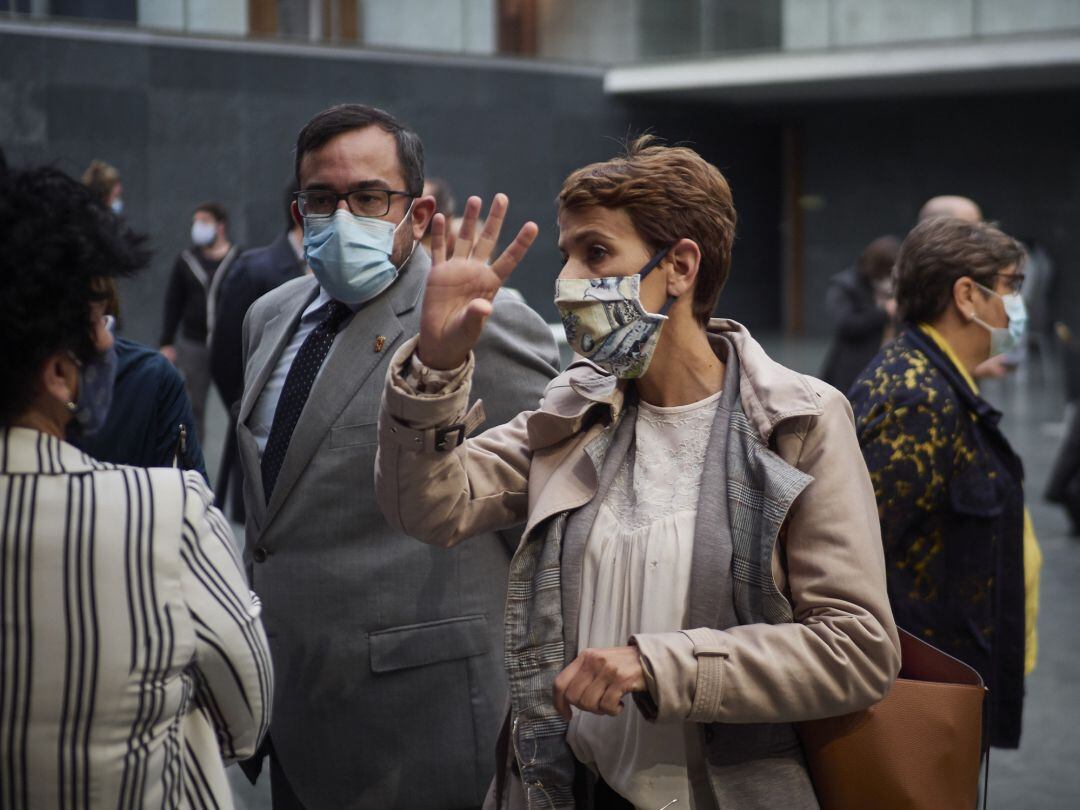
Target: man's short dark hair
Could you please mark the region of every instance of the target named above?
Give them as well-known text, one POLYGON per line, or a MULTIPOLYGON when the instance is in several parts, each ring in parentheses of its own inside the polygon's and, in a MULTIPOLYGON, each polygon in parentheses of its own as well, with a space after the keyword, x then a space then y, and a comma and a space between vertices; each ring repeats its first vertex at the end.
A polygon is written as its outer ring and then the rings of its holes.
POLYGON ((405 183, 404 191, 417 196, 421 195, 424 182, 424 158, 422 142, 416 133, 389 113, 371 106, 352 103, 336 105, 319 113, 310 120, 299 133, 295 153, 295 179, 300 182, 300 165, 305 154, 320 148, 335 137, 343 133, 372 126, 377 126, 394 137, 397 148, 398 157, 405 183))
POLYGON ((955 282, 962 277, 968 277, 987 288, 994 289, 994 275, 1014 265, 1020 270, 1026 255, 1022 245, 990 223, 944 217, 925 220, 917 225, 907 236, 901 246, 896 265, 896 294, 898 311, 905 320, 915 323, 931 323, 946 310, 951 299, 955 282))
POLYGON ((96 354, 90 326, 90 301, 104 299, 108 278, 133 274, 146 265, 145 237, 134 234, 123 220, 102 205, 92 190, 58 170, 44 167, 21 171, 0 171, 0 313, 0 425, 8 425, 28 409, 36 393, 38 377, 44 360, 58 351, 69 351, 84 364, 96 354))
POLYGON ((228 214, 226 208, 220 202, 208 201, 199 204, 194 208, 194 213, 204 212, 214 218, 217 223, 227 225, 228 221, 228 214))

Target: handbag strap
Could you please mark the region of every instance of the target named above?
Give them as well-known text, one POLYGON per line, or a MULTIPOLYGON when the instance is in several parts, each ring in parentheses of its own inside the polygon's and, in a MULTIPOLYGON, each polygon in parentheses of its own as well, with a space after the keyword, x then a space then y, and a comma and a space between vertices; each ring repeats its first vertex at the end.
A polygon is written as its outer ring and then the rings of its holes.
POLYGON ((989 688, 984 691, 982 742, 983 770, 983 787, 982 806, 983 810, 988 810, 988 794, 990 770, 990 736, 991 706, 989 698, 989 688))

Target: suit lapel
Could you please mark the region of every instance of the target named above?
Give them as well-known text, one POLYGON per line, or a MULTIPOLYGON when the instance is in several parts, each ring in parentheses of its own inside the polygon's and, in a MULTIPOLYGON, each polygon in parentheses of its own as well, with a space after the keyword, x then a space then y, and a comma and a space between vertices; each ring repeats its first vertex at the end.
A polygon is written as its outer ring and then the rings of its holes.
MULTIPOLYGON (((318 293, 318 285, 312 279, 310 284, 266 323, 257 346, 248 361, 248 366, 254 375, 252 385, 245 384, 237 421, 237 440, 243 471, 257 471, 261 468, 258 447, 247 423, 255 404, 262 393, 285 347, 293 335, 302 313, 318 293)), ((256 495, 254 499, 257 512, 253 521, 261 528, 265 523, 265 495, 263 491, 261 475, 255 474, 250 476, 250 485, 254 488, 256 495)))
MULTIPOLYGON (((361 389, 384 358, 391 356, 404 331, 397 316, 414 308, 419 302, 430 261, 422 249, 418 249, 393 288, 358 311, 335 342, 313 387, 295 428, 267 509, 267 525, 275 517, 310 460, 346 407, 361 389)), ((382 379, 374 383, 381 386, 382 379)))
POLYGON ((238 424, 245 425, 258 398, 262 393, 269 378, 273 371, 282 352, 292 337, 303 312, 318 294, 319 287, 314 278, 310 278, 310 282, 303 291, 287 304, 267 322, 257 345, 248 362, 254 376, 251 384, 245 384, 238 420, 238 424))

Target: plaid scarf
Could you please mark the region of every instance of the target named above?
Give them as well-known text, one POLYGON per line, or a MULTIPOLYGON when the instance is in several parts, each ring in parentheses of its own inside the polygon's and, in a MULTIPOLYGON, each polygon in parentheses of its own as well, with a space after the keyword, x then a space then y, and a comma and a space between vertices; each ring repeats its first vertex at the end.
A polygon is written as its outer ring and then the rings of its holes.
MULTIPOLYGON (((510 739, 520 771, 529 810, 574 810, 575 759, 566 738, 568 724, 555 709, 552 698, 554 680, 566 664, 561 567, 563 544, 571 512, 561 512, 538 524, 523 540, 510 565, 505 621, 505 662, 511 699, 510 739)), ((777 589, 771 575, 772 550, 792 503, 812 479, 777 456, 745 417, 738 394, 738 356, 733 350, 726 353, 729 367, 725 385, 730 416, 723 470, 705 471, 726 475, 728 521, 732 537, 732 598, 737 624, 791 622, 791 605, 777 589)), ((585 450, 599 475, 621 420, 617 418, 585 450)), ((619 417, 629 418, 635 411, 629 406, 619 417)), ((733 728, 737 748, 739 726, 733 728)))

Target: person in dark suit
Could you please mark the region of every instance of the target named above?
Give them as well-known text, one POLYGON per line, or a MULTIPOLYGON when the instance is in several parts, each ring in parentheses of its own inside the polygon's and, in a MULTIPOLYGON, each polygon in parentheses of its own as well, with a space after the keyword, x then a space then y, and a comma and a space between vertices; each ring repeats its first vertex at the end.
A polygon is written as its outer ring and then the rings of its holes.
MULTIPOLYGON (((391 357, 419 329, 421 302, 432 261, 419 244, 436 203, 423 193, 423 147, 418 135, 382 109, 345 103, 317 114, 298 135, 295 164, 300 187, 292 213, 304 226, 305 256, 314 273, 291 280, 259 299, 249 310, 243 325, 244 385, 237 430, 246 508, 246 557, 261 600, 279 682, 269 746, 273 808, 358 808, 458 810, 480 806, 496 767, 492 752, 507 694, 502 662, 503 615, 509 566, 517 536, 485 531, 451 552, 421 545, 387 523, 376 502, 374 472, 379 407, 391 357)), ((474 388, 493 424, 535 407, 555 373, 559 355, 547 324, 522 301, 499 294, 477 349, 481 367, 474 388)), ((441 442, 461 442, 465 425, 443 432, 441 442)))
POLYGON ((211 376, 227 408, 240 399, 243 391, 243 365, 241 334, 244 317, 252 304, 259 298, 284 283, 303 274, 306 268, 303 258, 302 227, 293 220, 291 210, 293 194, 298 190, 294 180, 285 187, 284 207, 287 227, 270 244, 248 250, 241 254, 221 289, 217 312, 217 322, 211 341, 211 376))
POLYGON ((861 253, 855 265, 833 276, 826 291, 826 309, 835 331, 820 378, 845 394, 859 374, 875 356, 882 345, 895 314, 895 301, 892 297, 890 278, 900 242, 893 236, 883 236, 872 241, 861 253))
POLYGON ((303 274, 306 268, 303 258, 302 227, 293 220, 291 210, 293 195, 298 189, 294 179, 286 185, 284 202, 286 229, 268 245, 249 250, 240 255, 222 287, 218 303, 216 325, 210 344, 210 375, 230 414, 229 428, 226 433, 218 472, 215 504, 223 509, 231 493, 231 514, 236 521, 243 522, 245 517, 242 495, 242 472, 237 460, 236 427, 236 412, 243 390, 243 355, 241 335, 244 317, 252 304, 259 298, 284 283, 303 274))

